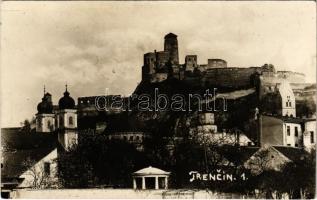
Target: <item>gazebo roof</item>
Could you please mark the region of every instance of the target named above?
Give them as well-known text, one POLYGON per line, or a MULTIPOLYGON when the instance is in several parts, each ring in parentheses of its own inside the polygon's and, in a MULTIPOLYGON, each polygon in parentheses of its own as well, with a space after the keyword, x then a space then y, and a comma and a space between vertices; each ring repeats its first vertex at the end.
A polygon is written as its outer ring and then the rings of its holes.
POLYGON ((149 167, 141 169, 133 173, 133 175, 138 175, 136 176, 141 175, 141 176, 144 175, 169 175, 170 173, 171 172, 167 172, 158 168, 157 168, 150 166, 149 167))

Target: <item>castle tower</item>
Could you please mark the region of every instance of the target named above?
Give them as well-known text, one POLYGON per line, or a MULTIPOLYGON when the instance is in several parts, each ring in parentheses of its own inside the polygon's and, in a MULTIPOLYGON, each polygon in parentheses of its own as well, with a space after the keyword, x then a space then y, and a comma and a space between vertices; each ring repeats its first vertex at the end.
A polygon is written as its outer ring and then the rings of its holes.
POLYGON ((66 84, 66 89, 62 98, 61 97, 58 104, 59 108, 59 109, 56 116, 56 125, 58 132, 58 140, 61 145, 66 151, 70 149, 72 146, 77 144, 78 143, 77 122, 77 110, 75 107, 75 103, 74 99, 70 96, 70 94, 67 90, 67 86, 66 84))
POLYGON ((148 80, 152 77, 150 76, 155 73, 156 56, 155 53, 151 52, 144 54, 144 64, 142 68, 142 80, 148 80))
POLYGON ((196 67, 197 69, 197 55, 187 55, 185 58, 185 67, 186 71, 190 71, 193 72, 196 67))
POLYGON ((164 39, 165 39, 164 44, 164 52, 168 52, 169 56, 169 60, 170 60, 172 64, 174 64, 178 65, 179 63, 178 46, 178 44, 177 35, 173 34, 174 33, 170 33, 166 35, 164 39))
POLYGON ((54 125, 55 121, 53 110, 53 106, 52 101, 51 94, 45 91, 45 86, 44 89, 44 95, 41 102, 38 104, 37 108, 38 112, 36 115, 36 132, 45 133, 55 132, 55 127, 54 125))

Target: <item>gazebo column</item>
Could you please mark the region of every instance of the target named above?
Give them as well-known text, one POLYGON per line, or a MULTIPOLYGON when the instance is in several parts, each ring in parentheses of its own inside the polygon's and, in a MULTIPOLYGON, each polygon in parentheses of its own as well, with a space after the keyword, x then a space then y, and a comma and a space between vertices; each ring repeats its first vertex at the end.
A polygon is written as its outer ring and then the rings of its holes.
POLYGON ((133 177, 133 189, 137 189, 136 179, 137 178, 133 177))
POLYGON ((165 180, 165 189, 168 189, 168 177, 166 176, 164 180, 165 180))
POLYGON ((142 189, 146 189, 145 181, 145 177, 142 177, 142 189))
POLYGON ((159 189, 158 176, 155 176, 155 188, 156 190, 159 189))

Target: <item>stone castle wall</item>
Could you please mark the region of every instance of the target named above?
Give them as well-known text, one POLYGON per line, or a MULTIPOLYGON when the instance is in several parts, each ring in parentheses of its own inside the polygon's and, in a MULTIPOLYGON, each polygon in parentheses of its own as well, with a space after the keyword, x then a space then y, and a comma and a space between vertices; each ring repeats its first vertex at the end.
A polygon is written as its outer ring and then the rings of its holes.
POLYGON ((203 79, 204 85, 210 85, 222 87, 234 88, 249 87, 253 86, 253 84, 252 75, 256 73, 256 72, 260 72, 260 68, 251 67, 249 68, 239 68, 232 67, 228 68, 216 68, 208 69, 205 74, 203 79))
POLYGON ((302 73, 295 72, 289 71, 277 71, 277 77, 280 78, 286 78, 289 82, 294 83, 305 83, 305 75, 302 73))

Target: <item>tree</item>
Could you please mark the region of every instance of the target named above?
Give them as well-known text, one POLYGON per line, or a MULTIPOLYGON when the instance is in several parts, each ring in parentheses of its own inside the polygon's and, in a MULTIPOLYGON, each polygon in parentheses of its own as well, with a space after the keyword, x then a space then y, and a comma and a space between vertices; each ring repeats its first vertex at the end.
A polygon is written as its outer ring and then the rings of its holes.
MULTIPOLYGON (((38 163, 28 157, 27 159, 23 161, 22 166, 27 169, 25 173, 22 175, 24 176, 26 181, 26 185, 28 185, 32 188, 37 189, 42 189, 56 187, 57 185, 57 178, 55 177, 56 171, 56 169, 51 167, 48 170, 44 168, 46 163, 43 160, 38 163)), ((54 159, 53 162, 49 164, 53 166, 56 162, 54 159)))
POLYGON ((25 119, 23 123, 22 121, 22 131, 29 133, 31 130, 31 124, 29 120, 27 119, 25 119))

